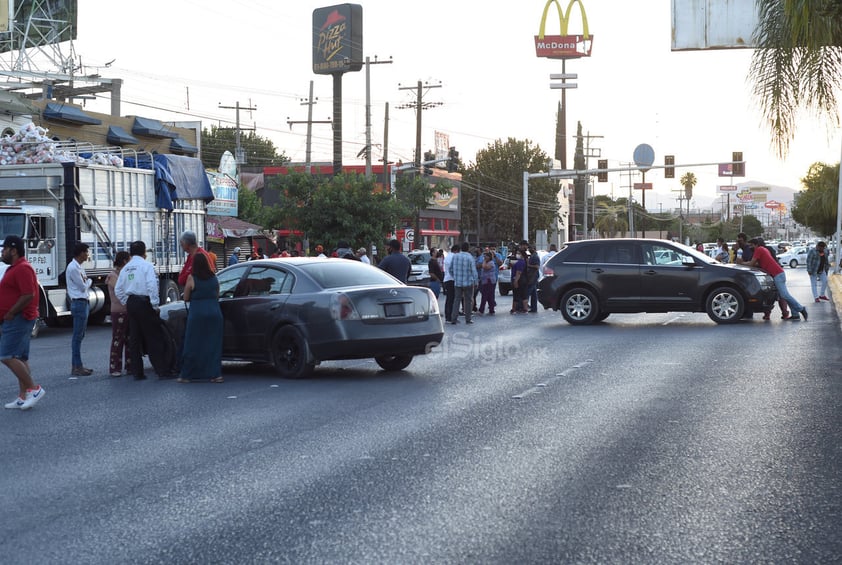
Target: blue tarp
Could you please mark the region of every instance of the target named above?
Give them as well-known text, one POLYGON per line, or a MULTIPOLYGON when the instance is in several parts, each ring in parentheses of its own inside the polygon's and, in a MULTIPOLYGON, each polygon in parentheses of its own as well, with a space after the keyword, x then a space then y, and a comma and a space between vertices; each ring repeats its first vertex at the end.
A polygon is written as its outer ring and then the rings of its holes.
POLYGON ((80 109, 73 106, 56 103, 48 103, 43 111, 42 115, 45 119, 61 121, 77 124, 86 125, 101 125, 102 121, 85 113, 80 109))
POLYGON ((138 140, 134 137, 126 132, 121 126, 110 126, 108 130, 106 139, 109 144, 116 145, 120 145, 139 144, 138 140))
POLYGON ((132 134, 138 135, 142 135, 150 137, 169 138, 177 138, 178 134, 166 129, 161 122, 157 120, 139 117, 135 117, 134 123, 132 129, 132 134))
POLYGON ((174 200, 200 199, 209 202, 215 199, 201 160, 191 157, 175 155, 155 155, 154 160, 156 196, 156 206, 163 209, 172 210, 174 200))
POLYGON ((188 143, 187 141, 180 137, 172 139, 170 146, 170 150, 177 153, 194 154, 198 153, 198 148, 188 143))

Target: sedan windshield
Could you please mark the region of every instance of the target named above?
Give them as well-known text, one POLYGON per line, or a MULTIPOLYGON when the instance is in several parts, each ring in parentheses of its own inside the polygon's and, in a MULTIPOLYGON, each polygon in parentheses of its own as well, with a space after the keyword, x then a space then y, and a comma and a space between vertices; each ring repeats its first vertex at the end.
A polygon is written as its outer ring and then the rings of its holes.
POLYGON ((400 284, 397 280, 379 268, 356 261, 344 259, 338 259, 300 265, 301 270, 311 277, 322 287, 326 289, 354 286, 385 285, 393 285, 400 284))

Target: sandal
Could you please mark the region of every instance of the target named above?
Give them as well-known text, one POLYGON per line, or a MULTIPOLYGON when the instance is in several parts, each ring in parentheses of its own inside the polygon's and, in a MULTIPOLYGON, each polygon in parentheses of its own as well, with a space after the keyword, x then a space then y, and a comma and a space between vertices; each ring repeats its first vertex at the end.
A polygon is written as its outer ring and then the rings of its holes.
POLYGON ((212 378, 210 380, 211 383, 222 383, 224 382, 224 378, 220 376, 212 378))

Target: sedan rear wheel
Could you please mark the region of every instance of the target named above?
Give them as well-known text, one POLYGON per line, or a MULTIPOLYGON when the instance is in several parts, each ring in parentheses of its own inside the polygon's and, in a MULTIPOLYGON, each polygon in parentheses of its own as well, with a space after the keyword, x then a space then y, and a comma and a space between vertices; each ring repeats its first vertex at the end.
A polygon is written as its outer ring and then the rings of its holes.
POLYGON ((563 296, 561 303, 562 314, 566 321, 573 325, 585 325, 590 324, 597 320, 599 315, 599 310, 597 301, 595 296, 590 290, 582 288, 577 288, 569 291, 563 296))
POLYGON ((404 370, 411 362, 414 356, 410 355, 384 355, 375 357, 375 360, 380 367, 385 371, 394 372, 404 370))
POLYGON ((709 294, 706 305, 706 310, 710 318, 715 322, 721 324, 735 323, 742 318, 745 308, 744 301, 741 295, 736 290, 726 287, 722 287, 716 289, 709 294))
POLYGON ((315 363, 308 361, 308 346, 306 341, 298 330, 290 326, 285 326, 276 333, 272 342, 272 356, 273 364, 277 373, 284 378, 293 379, 299 379, 309 376, 313 371, 315 363))
POLYGON ((792 259, 789 264, 789 266, 793 269, 797 268, 798 267, 798 263, 797 259, 792 259))

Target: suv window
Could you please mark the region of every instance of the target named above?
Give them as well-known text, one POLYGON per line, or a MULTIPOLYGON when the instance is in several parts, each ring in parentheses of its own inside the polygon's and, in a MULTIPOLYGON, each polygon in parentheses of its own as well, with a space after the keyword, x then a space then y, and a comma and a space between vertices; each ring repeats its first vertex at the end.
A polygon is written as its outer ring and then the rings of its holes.
POLYGON ((650 265, 658 265, 681 266, 683 259, 686 255, 675 249, 664 245, 654 244, 644 244, 643 249, 644 263, 650 265))
POLYGON ((603 242, 599 247, 599 251, 592 262, 616 264, 638 264, 641 262, 638 251, 639 247, 633 242, 603 242))
POLYGON ((584 245, 572 246, 569 252, 564 254, 563 259, 564 263, 589 263, 594 261, 596 253, 599 249, 599 246, 586 244, 584 245))

